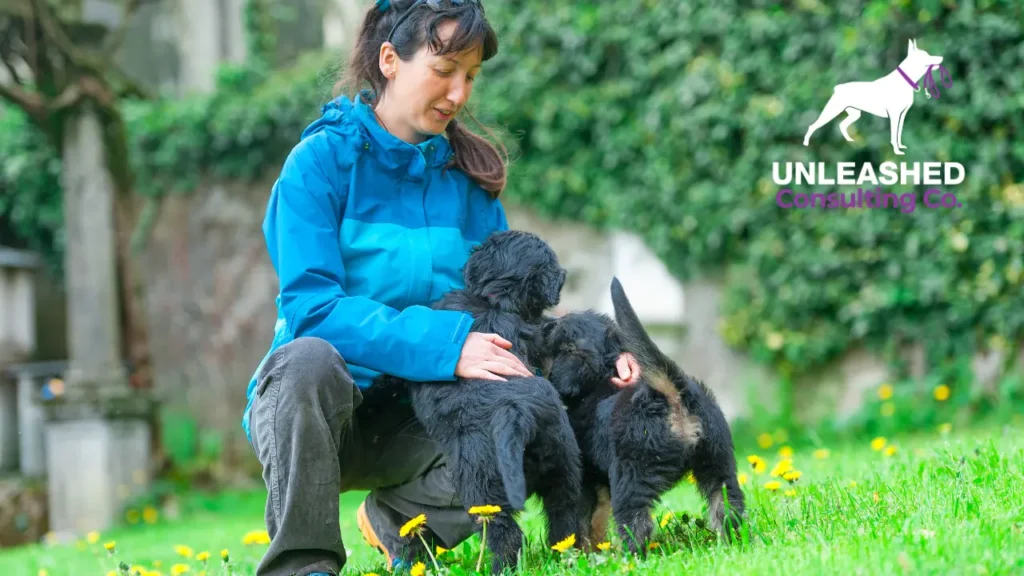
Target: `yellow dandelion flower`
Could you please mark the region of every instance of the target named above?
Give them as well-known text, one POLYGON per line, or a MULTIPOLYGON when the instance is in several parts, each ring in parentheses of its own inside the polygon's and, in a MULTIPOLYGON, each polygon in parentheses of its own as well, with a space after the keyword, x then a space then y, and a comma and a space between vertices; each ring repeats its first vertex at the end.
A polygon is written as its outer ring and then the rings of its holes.
POLYGON ((112 541, 104 543, 103 547, 109 552, 107 553, 113 554, 115 551, 116 542, 115 541, 112 541))
POLYGON ((93 544, 97 543, 100 538, 100 532, 92 531, 87 534, 86 538, 88 543, 93 544))
POLYGON ((400 537, 405 538, 412 534, 418 534, 419 530, 427 521, 425 514, 419 514, 419 515, 411 519, 402 526, 400 530, 400 537))
POLYGON ((482 516, 492 516, 501 512, 501 507, 496 505, 482 505, 480 506, 473 506, 467 512, 471 515, 482 516))
POLYGON ((893 395, 893 388, 889 383, 884 383, 877 389, 878 396, 882 401, 890 399, 893 395))
POLYGON ((816 449, 813 453, 813 457, 816 459, 828 459, 830 456, 830 449, 816 449))
POLYGON ((798 470, 791 470, 786 472, 782 474, 783 479, 791 483, 797 482, 802 475, 802 472, 798 470))
POLYGON ((790 497, 795 497, 796 495, 796 490, 794 489, 789 489, 784 492, 785 496, 790 497))
POLYGON ((564 552, 574 546, 576 541, 575 534, 571 534, 570 536, 557 543, 551 547, 554 550, 560 552, 564 552))
POLYGON ((270 538, 268 532, 265 530, 255 530, 247 533, 242 537, 242 545, 266 545, 270 543, 270 538))
POLYGON ((605 541, 597 544, 597 548, 602 551, 606 551, 610 549, 611 545, 611 543, 607 541, 605 541))
POLYGON ((873 493, 873 499, 875 503, 879 502, 880 498, 878 493, 876 492, 873 493))
POLYGON ((111 570, 107 572, 106 576, 118 576, 116 571, 112 570, 111 570))
POLYGON ((200 562, 207 562, 210 556, 209 552, 205 551, 203 551, 196 555, 196 560, 200 562))
POLYGON ((779 457, 784 458, 792 458, 793 454, 793 449, 789 446, 784 446, 779 449, 778 453, 779 457))
POLYGON ((186 564, 176 564, 171 567, 170 572, 172 576, 179 576, 186 573, 190 572, 190 567, 186 564))
POLYGON ((758 445, 763 449, 767 449, 771 447, 773 443, 773 438, 772 434, 766 432, 759 435, 757 439, 758 445))
POLYGON ((765 488, 771 491, 778 490, 781 486, 781 482, 773 480, 766 483, 764 485, 765 488))
POLYGON ((425 564, 422 562, 417 562, 410 570, 410 576, 424 576, 425 572, 425 564))
POLYGON ((949 434, 952 430, 952 424, 947 422, 942 424, 938 427, 939 432, 942 434, 949 434))
POLYGON ((176 553, 181 556, 188 558, 191 558, 194 554, 193 549, 187 546, 183 545, 179 545, 174 548, 176 553))
POLYGON ((896 445, 890 445, 884 450, 884 454, 887 458, 892 456, 896 453, 898 449, 896 445))
POLYGON ((885 402, 881 407, 880 411, 883 417, 890 417, 894 415, 895 411, 895 407, 893 403, 889 402, 885 402))
POLYGON ((762 474, 767 469, 767 465, 765 461, 760 457, 756 455, 749 455, 747 459, 756 474, 762 474))
POLYGON ((739 473, 737 476, 737 480, 740 486, 742 486, 746 485, 749 480, 748 474, 744 473, 739 473))
POLYGON ((222 549, 220 553, 221 558, 224 563, 225 563, 229 562, 230 558, 228 549, 222 549))
POLYGON ((44 569, 40 569, 37 574, 37 576, 48 576, 48 572, 44 569))
POLYGON ((855 487, 857 486, 857 482, 853 480, 852 479, 849 483, 850 488, 851 487, 855 487))
POLYGON ((442 554, 451 551, 448 549, 444 548, 440 546, 436 546, 435 555, 438 556, 442 555, 442 554))
POLYGON ((793 469, 791 459, 786 458, 778 462, 777 464, 770 473, 771 477, 776 477, 781 476, 787 472, 793 469))
POLYGON ((372 573, 366 573, 362 575, 364 576, 380 576, 376 573, 370 572, 372 573))
POLYGON ((951 391, 949 386, 944 384, 936 387, 933 392, 934 398, 938 401, 945 401, 949 399, 951 391))
POLYGON ((146 506, 143 511, 143 521, 148 524, 154 524, 157 522, 159 515, 158 511, 152 506, 146 506))
POLYGON ((886 446, 887 442, 886 438, 882 437, 875 437, 871 442, 871 446, 872 450, 876 451, 880 451, 886 446))
POLYGON ((667 511, 662 517, 660 521, 660 527, 665 528, 674 515, 671 511, 667 511))
POLYGON ((650 542, 648 545, 648 550, 653 550, 659 547, 661 545, 657 542, 650 542))

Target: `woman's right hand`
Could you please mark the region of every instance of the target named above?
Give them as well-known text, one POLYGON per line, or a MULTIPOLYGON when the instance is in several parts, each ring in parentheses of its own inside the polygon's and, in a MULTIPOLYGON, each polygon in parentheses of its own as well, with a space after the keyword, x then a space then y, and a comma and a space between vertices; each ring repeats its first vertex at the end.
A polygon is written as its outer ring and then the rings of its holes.
POLYGON ((512 347, 512 343, 495 334, 488 333, 470 332, 464 344, 455 371, 457 377, 505 381, 501 375, 530 377, 534 375, 515 355, 508 351, 512 347))

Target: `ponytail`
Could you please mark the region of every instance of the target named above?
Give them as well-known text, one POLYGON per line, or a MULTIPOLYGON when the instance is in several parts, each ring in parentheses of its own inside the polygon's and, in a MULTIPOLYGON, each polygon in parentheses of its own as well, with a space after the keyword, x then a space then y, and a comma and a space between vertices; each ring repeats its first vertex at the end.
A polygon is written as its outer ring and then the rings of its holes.
POLYGON ((487 140, 469 130, 456 119, 452 119, 446 130, 454 155, 448 166, 461 170, 480 187, 489 192, 492 198, 497 198, 506 186, 507 176, 508 152, 504 145, 495 137, 493 132, 470 115, 473 120, 494 140, 498 142, 498 148, 487 140))

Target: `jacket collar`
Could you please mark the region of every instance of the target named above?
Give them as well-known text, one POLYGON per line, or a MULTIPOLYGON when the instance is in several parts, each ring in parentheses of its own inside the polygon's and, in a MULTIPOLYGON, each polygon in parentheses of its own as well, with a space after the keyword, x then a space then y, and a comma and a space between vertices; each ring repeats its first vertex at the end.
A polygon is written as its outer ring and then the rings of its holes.
POLYGON ((410 144, 387 131, 378 121, 369 103, 372 99, 372 93, 368 90, 363 90, 358 94, 353 106, 353 113, 367 135, 372 145, 382 152, 378 157, 394 168, 407 166, 421 153, 427 166, 434 168, 442 167, 447 164, 453 153, 450 143, 445 134, 438 134, 417 145, 410 144))

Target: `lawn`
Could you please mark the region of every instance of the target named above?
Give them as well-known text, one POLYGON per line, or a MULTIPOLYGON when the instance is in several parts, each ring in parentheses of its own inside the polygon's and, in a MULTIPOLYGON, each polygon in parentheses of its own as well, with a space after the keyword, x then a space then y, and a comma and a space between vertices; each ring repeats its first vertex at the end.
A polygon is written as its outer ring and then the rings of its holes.
MULTIPOLYGON (((791 455, 792 467, 801 473, 795 484, 771 474, 782 459, 775 449, 755 454, 765 461, 756 471, 748 461, 751 451, 739 452, 751 517, 748 541, 729 546, 707 541, 691 518, 700 514, 702 504, 693 486, 685 482, 670 493, 656 513, 658 521, 667 520, 659 531, 659 544, 645 560, 627 557, 613 549, 588 556, 553 552, 540 545, 538 512, 532 505, 523 517, 531 542, 524 561, 524 573, 535 574, 747 574, 995 574, 1024 573, 1024 436, 1019 428, 1001 427, 886 440, 882 442, 797 451, 791 455), (776 491, 766 488, 773 481, 779 482, 776 491), (666 510, 675 514, 665 520, 666 510)), ((71 545, 35 546, 0 552, 0 574, 7 576, 55 576, 104 575, 116 565, 102 545, 113 540, 117 559, 165 575, 179 573, 182 565, 191 566, 190 576, 204 569, 195 554, 209 552, 207 575, 227 574, 220 560, 221 550, 228 549, 232 574, 252 574, 265 545, 260 540, 264 493, 188 497, 178 518, 154 517, 71 545), (188 546, 192 557, 179 554, 175 546, 188 546)), ((381 557, 361 540, 353 516, 363 494, 342 495, 342 534, 351 557, 344 574, 384 573, 381 557)), ((476 538, 437 559, 454 574, 472 574, 478 547, 476 538)))

